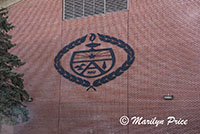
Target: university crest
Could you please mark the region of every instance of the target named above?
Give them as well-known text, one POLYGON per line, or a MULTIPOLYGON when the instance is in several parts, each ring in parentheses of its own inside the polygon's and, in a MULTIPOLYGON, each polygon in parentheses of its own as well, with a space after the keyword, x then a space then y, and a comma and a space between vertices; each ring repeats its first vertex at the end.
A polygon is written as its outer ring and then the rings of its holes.
POLYGON ((57 55, 54 60, 55 62, 54 67, 55 65, 56 70, 64 77, 69 80, 85 87, 87 87, 87 91, 92 88, 96 91, 96 87, 97 87, 110 81, 115 79, 115 78, 119 76, 130 67, 133 62, 135 58, 133 49, 126 43, 123 41, 114 37, 111 37, 107 35, 90 33, 92 34, 88 35, 90 36, 86 35, 70 43, 63 48, 57 55), (117 59, 116 58, 115 53, 112 48, 112 44, 122 49, 127 53, 127 57, 123 64, 115 70, 114 71, 112 70, 115 65, 117 59), (62 67, 61 62, 62 61, 60 61, 64 54, 65 54, 70 51, 71 51, 73 52, 70 58, 69 64, 70 68, 73 73, 69 73, 69 69, 68 71, 62 67), (79 46, 81 45, 85 45, 84 50, 73 51, 74 48, 79 46), (103 42, 105 43, 109 43, 111 45, 102 48, 101 46, 103 42), (102 40, 102 43, 96 42, 94 41, 98 37, 101 42, 102 40), (86 41, 87 37, 89 38, 90 42, 85 44, 84 42, 86 41), (92 81, 92 83, 90 79, 94 80, 92 81))

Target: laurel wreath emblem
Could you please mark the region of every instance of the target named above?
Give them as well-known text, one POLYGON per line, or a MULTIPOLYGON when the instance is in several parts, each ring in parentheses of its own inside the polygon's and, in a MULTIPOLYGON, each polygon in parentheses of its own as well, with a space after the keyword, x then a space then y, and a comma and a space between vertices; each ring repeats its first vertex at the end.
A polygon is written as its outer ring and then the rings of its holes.
MULTIPOLYGON (((62 49, 59 51, 54 60, 54 65, 57 71, 65 78, 75 83, 84 86, 82 87, 87 87, 87 91, 91 88, 93 88, 96 92, 96 88, 94 87, 97 87, 110 81, 113 80, 124 73, 132 64, 135 58, 135 54, 133 50, 128 44, 121 40, 114 37, 110 37, 110 36, 97 33, 98 36, 101 41, 106 42, 119 47, 123 49, 127 54, 127 60, 118 68, 114 71, 109 74, 104 76, 100 78, 95 80, 92 84, 86 79, 81 78, 71 74, 62 67, 60 61, 63 55, 68 52, 75 47, 79 46, 80 45, 85 42, 88 35, 86 35, 72 42, 67 45, 62 49)), ((96 35, 92 33, 91 35, 96 35)))

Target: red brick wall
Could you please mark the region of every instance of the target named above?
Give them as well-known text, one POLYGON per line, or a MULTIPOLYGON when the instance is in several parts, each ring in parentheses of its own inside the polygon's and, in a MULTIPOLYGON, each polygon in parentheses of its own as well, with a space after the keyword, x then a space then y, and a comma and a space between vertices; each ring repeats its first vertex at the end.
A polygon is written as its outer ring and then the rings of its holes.
POLYGON ((129 126, 129 132, 141 133, 151 131, 154 133, 159 133, 180 134, 184 133, 189 134, 196 134, 200 133, 199 122, 200 120, 199 115, 200 89, 199 91, 200 79, 200 57, 200 12, 200 5, 199 1, 169 0, 139 0, 137 1, 132 1, 130 6, 129 17, 129 44, 132 44, 136 54, 136 59, 134 65, 128 72, 128 93, 129 111, 135 111, 133 112, 129 112, 129 115, 143 116, 147 118, 151 118, 156 116, 161 119, 165 119, 169 116, 174 116, 177 118, 189 119, 189 124, 186 126, 168 125, 170 126, 162 125, 156 128, 151 126, 129 126), (169 93, 174 95, 174 101, 167 101, 161 98, 162 96, 169 93))
MULTIPOLYGON (((62 0, 25 0, 9 8, 10 21, 17 27, 12 32, 13 40, 18 46, 11 51, 28 63, 18 70, 25 73, 25 82, 26 88, 34 99, 33 103, 28 103, 30 111, 31 119, 28 123, 16 126, 14 130, 14 134, 120 134, 163 133, 176 134, 182 133, 191 134, 196 134, 200 133, 199 122, 200 121, 199 114, 200 93, 199 88, 200 82, 200 59, 199 61, 200 53, 200 4, 198 0, 189 1, 181 0, 130 0, 129 11, 125 11, 64 21, 62 21, 62 0), (97 88, 97 92, 90 91, 86 93, 85 88, 69 81, 58 74, 54 67, 54 58, 61 48, 76 39, 92 32, 105 34, 119 38, 125 41, 134 49, 136 56, 135 61, 129 70, 116 79, 97 88), (165 119, 169 116, 174 116, 178 118, 189 119, 188 126, 168 125, 160 125, 157 127, 150 125, 133 125, 123 126, 119 124, 119 119, 122 115, 135 116, 140 116, 149 119, 156 117, 160 119, 165 119), (166 101, 162 97, 168 93, 174 95, 174 100, 170 101, 166 101)), ((124 55, 120 50, 116 52, 117 57, 123 57, 124 55)), ((70 52, 63 57, 67 60, 70 52)), ((67 62, 63 65, 67 66, 67 62)))

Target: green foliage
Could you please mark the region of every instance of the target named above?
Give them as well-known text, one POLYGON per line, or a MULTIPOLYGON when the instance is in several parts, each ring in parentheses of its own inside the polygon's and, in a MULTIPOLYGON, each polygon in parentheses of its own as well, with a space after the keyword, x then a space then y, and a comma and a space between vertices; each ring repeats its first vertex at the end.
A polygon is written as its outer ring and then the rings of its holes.
POLYGON ((7 21, 8 18, 6 9, 1 9, 0 12, 0 125, 3 124, 10 125, 14 125, 28 121, 29 117, 28 115, 29 115, 27 107, 23 104, 24 101, 28 101, 30 97, 28 93, 24 90, 24 85, 23 74, 11 71, 15 68, 17 68, 25 64, 25 63, 21 61, 18 57, 8 52, 10 51, 8 50, 15 46, 15 44, 12 44, 10 40, 13 37, 7 33, 15 27, 12 24, 7 21))

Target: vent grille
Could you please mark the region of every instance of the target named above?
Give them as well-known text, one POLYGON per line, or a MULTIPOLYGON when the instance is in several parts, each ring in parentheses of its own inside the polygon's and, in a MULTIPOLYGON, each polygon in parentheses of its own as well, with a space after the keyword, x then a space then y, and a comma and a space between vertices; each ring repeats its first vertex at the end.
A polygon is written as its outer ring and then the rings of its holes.
POLYGON ((96 0, 95 3, 95 7, 94 9, 95 11, 94 10, 95 14, 103 14, 104 12, 104 0, 96 0))
POLYGON ((101 14, 112 12, 115 12, 123 10, 127 10, 128 8, 128 0, 64 0, 63 3, 63 19, 66 20, 74 18, 83 17, 91 16, 101 14))

